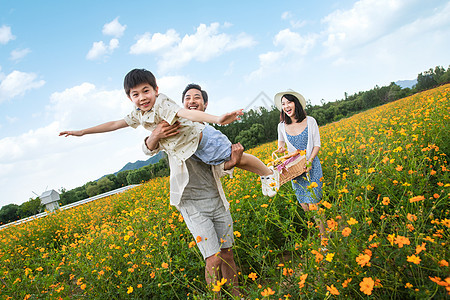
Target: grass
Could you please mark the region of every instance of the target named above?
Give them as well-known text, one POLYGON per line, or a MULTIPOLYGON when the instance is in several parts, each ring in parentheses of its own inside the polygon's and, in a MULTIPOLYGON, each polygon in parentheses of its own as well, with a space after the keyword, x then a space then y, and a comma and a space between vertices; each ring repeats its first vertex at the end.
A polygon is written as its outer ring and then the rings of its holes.
MULTIPOLYGON (((450 295, 449 259, 449 215, 450 181, 448 157, 450 153, 450 102, 450 84, 387 104, 320 128, 322 145, 319 155, 324 173, 324 196, 320 204, 305 213, 298 204, 289 183, 282 186, 277 196, 270 198, 262 197, 257 175, 237 169, 234 178, 222 179, 234 221, 235 257, 239 270, 239 282, 248 299, 295 299, 352 298, 443 299, 450 295), (327 252, 323 252, 314 217, 324 218, 328 233, 327 252)), ((157 178, 122 194, 101 199, 73 209, 54 213, 47 217, 0 231, 0 299, 213 299, 216 294, 204 285, 204 262, 178 211, 168 203, 169 178, 157 178)), ((277 143, 272 142, 248 151, 268 163, 277 143)), ((223 297, 231 299, 226 286, 216 283, 223 297)))

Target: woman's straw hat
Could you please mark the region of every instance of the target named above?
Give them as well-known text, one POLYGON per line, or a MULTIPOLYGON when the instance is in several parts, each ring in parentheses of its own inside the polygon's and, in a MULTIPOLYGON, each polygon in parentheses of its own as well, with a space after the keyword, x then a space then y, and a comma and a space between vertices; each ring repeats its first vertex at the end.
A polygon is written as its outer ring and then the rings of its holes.
POLYGON ((282 97, 286 94, 290 94, 294 96, 298 99, 304 110, 306 109, 306 101, 304 97, 300 94, 290 89, 287 90, 282 92, 277 93, 274 97, 274 102, 277 108, 281 111, 282 111, 282 107, 281 102, 282 97))

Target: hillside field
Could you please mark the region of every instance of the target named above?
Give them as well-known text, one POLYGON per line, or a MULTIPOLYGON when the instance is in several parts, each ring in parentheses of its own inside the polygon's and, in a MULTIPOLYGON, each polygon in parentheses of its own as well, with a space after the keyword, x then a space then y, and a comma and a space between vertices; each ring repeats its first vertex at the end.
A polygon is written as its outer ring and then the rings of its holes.
MULTIPOLYGON (((298 204, 289 183, 284 184, 275 198, 262 197, 258 175, 236 169, 234 178, 224 178, 223 183, 234 221, 235 257, 239 270, 239 282, 246 299, 325 299, 329 298, 356 299, 442 299, 450 297, 449 203, 450 195, 449 157, 450 153, 450 84, 439 87, 375 108, 320 128, 322 146, 319 155, 324 173, 324 198, 306 214, 298 204), (314 217, 324 219, 329 236, 326 246, 321 244, 314 217)), ((101 199, 73 209, 54 213, 47 217, 0 231, 0 299, 214 299, 215 293, 206 287, 204 277, 204 262, 196 246, 196 239, 191 236, 177 210, 168 204, 169 178, 157 178, 122 194, 101 199)), ((275 141, 247 151, 268 163, 276 146, 275 141)), ((223 299, 232 299, 225 284, 219 282, 215 286, 221 293, 223 299)))

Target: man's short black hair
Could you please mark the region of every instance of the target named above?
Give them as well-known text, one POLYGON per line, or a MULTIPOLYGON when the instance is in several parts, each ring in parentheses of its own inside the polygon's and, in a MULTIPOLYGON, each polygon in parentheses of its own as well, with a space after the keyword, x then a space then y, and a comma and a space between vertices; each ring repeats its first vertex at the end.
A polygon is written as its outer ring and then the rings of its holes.
POLYGON ((191 89, 196 89, 200 91, 201 92, 204 103, 204 104, 208 103, 208 96, 206 91, 202 90, 200 85, 192 83, 187 85, 182 94, 182 102, 184 102, 184 98, 186 93, 191 89))

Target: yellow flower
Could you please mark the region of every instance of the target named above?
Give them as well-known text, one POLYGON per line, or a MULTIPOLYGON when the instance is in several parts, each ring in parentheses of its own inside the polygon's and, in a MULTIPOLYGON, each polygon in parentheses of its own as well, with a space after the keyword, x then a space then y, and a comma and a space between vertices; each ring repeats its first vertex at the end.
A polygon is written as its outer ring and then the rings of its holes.
POLYGON ((335 255, 334 253, 328 253, 326 256, 325 260, 329 262, 331 262, 333 259, 335 255))
POLYGON ((127 294, 131 294, 133 291, 134 290, 132 286, 129 286, 127 290, 127 294))
POLYGON ((311 189, 319 186, 318 185, 316 182, 311 182, 311 184, 306 188, 311 188, 311 189))
POLYGON ((43 267, 39 267, 35 270, 38 271, 43 271, 43 267))
POLYGON ((351 225, 358 224, 358 221, 355 219, 351 217, 347 222, 350 226, 351 225))
POLYGON ((415 264, 419 264, 421 261, 420 257, 415 255, 410 255, 412 256, 407 256, 407 261, 410 262, 414 263, 415 264))
POLYGON ((241 237, 241 233, 238 231, 234 231, 234 235, 237 237, 241 237))

